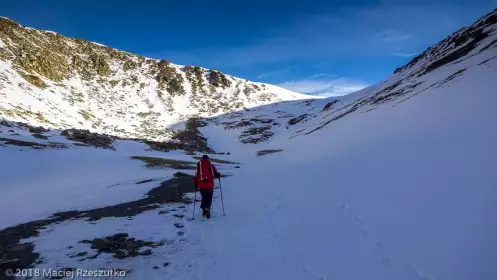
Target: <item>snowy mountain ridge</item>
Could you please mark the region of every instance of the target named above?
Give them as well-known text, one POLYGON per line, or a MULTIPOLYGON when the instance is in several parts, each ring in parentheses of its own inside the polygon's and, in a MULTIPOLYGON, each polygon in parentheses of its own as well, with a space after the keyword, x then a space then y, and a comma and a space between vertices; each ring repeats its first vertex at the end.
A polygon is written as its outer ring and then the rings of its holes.
POLYGON ((413 59, 408 64, 395 70, 391 76, 372 86, 344 97, 323 99, 291 92, 272 85, 250 82, 226 75, 220 72, 192 66, 182 66, 159 60, 150 59, 82 40, 67 38, 59 34, 23 27, 14 22, 4 18, 0 20, 0 94, 0 118, 60 129, 77 128, 124 137, 163 140, 171 138, 191 117, 215 118, 211 120, 229 130, 243 128, 239 133, 239 140, 243 143, 257 143, 266 141, 276 136, 291 138, 311 133, 353 112, 368 112, 381 105, 401 102, 432 87, 439 87, 451 80, 462 75, 468 69, 481 66, 493 58, 496 41, 496 10, 481 18, 469 27, 460 29, 413 59), (307 99, 302 101, 286 102, 299 99, 307 99), (465 64, 465 59, 472 63, 465 64))
POLYGON ((482 68, 487 72, 495 71, 489 66, 497 57, 497 9, 480 18, 473 24, 454 33, 411 60, 408 64, 395 70, 393 74, 378 83, 346 96, 321 99, 285 102, 254 108, 247 112, 238 112, 215 118, 214 122, 228 130, 237 129, 242 143, 258 143, 267 141, 274 137, 282 141, 314 133, 347 116, 358 114, 368 117, 368 112, 381 108, 390 108, 400 105, 406 101, 421 94, 425 94, 437 89, 451 86, 451 84, 466 80, 465 76, 471 72, 478 71, 482 68))
MULTIPOLYGON (((269 279, 478 280, 497 280, 497 220, 496 127, 497 9, 438 43, 378 84, 344 97, 276 102, 221 115, 190 119, 186 123, 187 130, 174 136, 175 143, 153 143, 71 131, 47 130, 0 120, 0 213, 10 213, 0 216, 0 279, 25 279, 8 276, 7 271, 28 268, 73 272, 77 269, 117 269, 125 272, 128 279, 269 279), (211 220, 200 219, 193 180, 196 162, 205 151, 224 176, 216 182, 211 220), (193 146, 182 146, 190 141, 193 146)), ((105 65, 89 58, 88 65, 77 71, 80 76, 105 71, 105 65)), ((45 119, 36 114, 35 125, 45 119)), ((10 59, 11 71, 17 65, 10 59)))
POLYGON ((176 65, 165 60, 152 59, 117 50, 100 44, 66 37, 51 31, 42 31, 22 26, 7 18, 0 18, 0 117, 10 120, 25 122, 34 125, 60 129, 77 128, 124 137, 164 140, 173 134, 168 127, 185 121, 191 117, 208 117, 280 101, 311 98, 309 96, 289 91, 272 85, 251 82, 201 67, 176 65))
POLYGON ((381 106, 394 106, 430 89, 443 87, 452 80, 462 79, 466 73, 479 67, 484 67, 492 60, 496 58, 495 51, 497 43, 497 9, 456 32, 429 48, 381 82, 347 96, 324 99, 290 92, 272 85, 250 82, 200 67, 175 65, 167 61, 150 59, 82 40, 67 38, 59 34, 23 27, 8 19, 0 18, 0 118, 61 129, 72 128, 88 129, 95 132, 131 138, 142 138, 155 140, 178 139, 178 135, 192 118, 202 117, 206 121, 217 125, 225 131, 232 130, 242 143, 251 144, 270 142, 275 139, 289 139, 312 133, 352 113, 367 113, 381 106))

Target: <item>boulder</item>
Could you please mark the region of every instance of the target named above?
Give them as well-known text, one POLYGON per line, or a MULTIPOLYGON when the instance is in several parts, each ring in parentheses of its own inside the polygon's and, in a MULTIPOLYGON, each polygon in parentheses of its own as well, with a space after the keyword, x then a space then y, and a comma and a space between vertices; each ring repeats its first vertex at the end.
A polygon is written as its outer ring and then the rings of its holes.
POLYGON ((184 228, 184 225, 181 223, 174 223, 174 226, 177 228, 184 228))
POLYGON ((39 133, 33 133, 32 136, 39 139, 47 140, 49 139, 48 137, 43 135, 39 133))
POLYGON ((121 259, 129 257, 130 255, 128 251, 122 249, 118 249, 117 252, 116 250, 113 256, 114 258, 121 259))
POLYGON ((104 239, 97 238, 92 241, 91 249, 96 249, 100 251, 107 251, 113 248, 113 243, 106 239, 104 239))
POLYGON ((46 129, 42 127, 29 127, 29 132, 32 133, 41 133, 49 131, 49 130, 46 129))
POLYGON ((108 135, 100 134, 96 133, 92 133, 88 130, 67 129, 61 132, 60 136, 65 136, 69 140, 80 142, 92 146, 100 148, 113 149, 112 145, 116 137, 112 137, 108 135))

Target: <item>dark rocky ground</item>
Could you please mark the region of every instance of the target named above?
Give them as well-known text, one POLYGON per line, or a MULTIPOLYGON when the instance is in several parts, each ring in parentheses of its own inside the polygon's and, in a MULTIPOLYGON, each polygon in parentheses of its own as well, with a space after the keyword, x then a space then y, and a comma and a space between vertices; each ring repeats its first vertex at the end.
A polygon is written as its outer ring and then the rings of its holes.
POLYGON ((261 150, 256 153, 258 155, 256 156, 261 156, 270 154, 280 152, 283 150, 281 149, 274 149, 270 150, 261 150))
POLYGON ((187 170, 185 169, 196 170, 195 163, 196 162, 177 160, 172 159, 155 157, 141 156, 132 156, 131 159, 136 160, 140 160, 146 163, 146 167, 151 168, 170 168, 180 170, 187 170))
MULTIPOLYGON (((18 269, 27 268, 33 266, 37 261, 41 261, 40 255, 34 251, 34 245, 29 243, 20 243, 20 240, 37 236, 41 230, 52 224, 58 223, 72 219, 85 219, 89 221, 95 221, 103 218, 112 217, 132 217, 143 212, 158 208, 167 203, 189 203, 193 202, 183 197, 185 193, 194 191, 193 177, 185 173, 177 172, 172 179, 163 182, 157 187, 149 191, 144 198, 133 201, 110 206, 82 211, 69 211, 56 213, 51 217, 41 220, 33 221, 0 230, 0 279, 12 279, 5 276, 5 269, 18 269)), ((91 241, 81 241, 90 244, 91 248, 98 250, 97 255, 91 256, 87 256, 88 252, 81 252, 71 257, 96 258, 98 254, 105 253, 113 254, 114 258, 121 258, 132 257, 150 253, 140 249, 143 247, 153 247, 166 245, 163 244, 129 238, 125 232, 112 236, 97 238, 91 241)), ((178 219, 184 218, 184 214, 176 213, 178 219)), ((181 228, 183 223, 175 223, 175 228, 181 228)))
POLYGON ((97 254, 89 257, 87 252, 80 252, 70 257, 83 257, 80 261, 94 258, 103 253, 112 254, 115 259, 122 259, 130 257, 135 257, 141 255, 151 255, 153 251, 149 248, 155 248, 166 244, 163 242, 156 242, 139 240, 132 238, 126 233, 118 233, 111 236, 100 238, 96 238, 92 240, 82 240, 78 243, 90 244, 91 248, 97 250, 97 254), (145 249, 144 247, 150 247, 145 249))
POLYGON ((209 147, 207 140, 200 132, 197 128, 206 125, 203 121, 196 119, 191 119, 186 122, 185 129, 175 133, 172 138, 174 141, 163 141, 163 142, 132 138, 123 138, 115 136, 90 132, 89 130, 73 129, 61 130, 60 135, 74 142, 72 145, 54 142, 42 143, 38 143, 30 141, 19 140, 8 138, 8 132, 12 136, 17 136, 12 128, 19 128, 28 131, 34 137, 38 139, 48 140, 49 136, 43 134, 51 130, 40 127, 34 127, 24 123, 0 120, 0 125, 2 136, 0 140, 4 142, 1 146, 11 145, 25 147, 31 147, 35 149, 56 148, 67 148, 73 145, 99 148, 106 149, 115 150, 115 140, 126 140, 140 142, 148 146, 150 150, 166 152, 174 150, 182 150, 186 153, 194 155, 196 152, 212 154, 216 153, 213 149, 209 147))
POLYGON ((46 144, 44 143, 40 143, 28 141, 19 140, 0 137, 0 141, 4 141, 4 143, 0 145, 0 146, 4 146, 8 145, 24 147, 30 147, 34 149, 42 149, 47 148, 62 149, 67 148, 67 145, 66 145, 62 143, 50 142, 46 144))
MULTIPOLYGON (((82 211, 69 211, 54 213, 51 217, 21 224, 0 230, 0 279, 13 279, 5 276, 5 270, 10 269, 14 270, 32 267, 36 264, 44 263, 43 256, 36 252, 33 243, 21 243, 21 240, 38 236, 40 231, 51 225, 70 220, 82 219, 94 223, 98 220, 109 217, 126 217, 130 219, 134 216, 144 212, 159 208, 168 203, 191 203, 192 201, 184 198, 185 193, 194 191, 193 177, 185 173, 177 172, 172 179, 162 182, 155 188, 146 193, 145 197, 134 201, 82 211)), ((53 142, 38 143, 33 141, 10 139, 7 133, 14 133, 14 128, 20 128, 32 134, 36 139, 49 140, 48 130, 41 127, 33 127, 25 124, 1 121, 3 128, 0 146, 16 146, 37 149, 65 149, 74 146, 88 146, 106 149, 115 150, 114 143, 122 138, 80 130, 73 129, 61 131, 60 135, 75 142, 70 144, 53 142)), ((150 254, 152 248, 168 244, 130 238, 127 233, 123 232, 110 236, 99 237, 92 240, 83 240, 79 242, 88 244, 88 251, 67 253, 67 257, 76 258, 81 261, 95 258, 102 254, 109 254, 118 259, 133 257, 150 254)), ((197 128, 205 124, 196 120, 192 120, 187 123, 186 129, 174 136, 183 143, 173 142, 157 142, 139 139, 127 139, 141 142, 148 145, 152 150, 167 151, 180 149, 193 155, 197 152, 216 154, 208 145, 207 139, 203 137, 197 128)), ((178 169, 195 169, 194 162, 182 162, 146 157, 138 157, 133 159, 144 161, 148 167, 156 167, 178 169)), ((184 225, 181 221, 185 216, 182 212, 186 206, 181 205, 175 208, 159 211, 159 215, 169 213, 178 220, 174 223, 179 237, 184 234, 184 225)), ((230 164, 239 164, 234 162, 212 159, 215 163, 230 164)), ((157 179, 137 181, 136 184, 141 184, 156 181, 157 179)), ((74 268, 58 268, 71 270, 74 268)), ((164 267, 170 264, 165 262, 164 267)), ((222 174, 228 176, 232 174, 222 174)))

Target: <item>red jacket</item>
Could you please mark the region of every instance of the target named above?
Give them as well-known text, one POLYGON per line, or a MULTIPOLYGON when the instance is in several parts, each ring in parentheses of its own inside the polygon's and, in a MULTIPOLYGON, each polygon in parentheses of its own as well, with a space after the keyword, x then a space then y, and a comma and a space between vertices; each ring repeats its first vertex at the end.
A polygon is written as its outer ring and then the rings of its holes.
POLYGON ((213 189, 214 187, 214 178, 219 177, 220 177, 220 173, 219 173, 214 165, 208 160, 202 159, 197 163, 195 179, 195 183, 199 189, 213 189), (212 179, 206 180, 202 180, 202 176, 203 177, 213 178, 212 179), (202 174, 206 172, 211 173, 209 174, 202 174))

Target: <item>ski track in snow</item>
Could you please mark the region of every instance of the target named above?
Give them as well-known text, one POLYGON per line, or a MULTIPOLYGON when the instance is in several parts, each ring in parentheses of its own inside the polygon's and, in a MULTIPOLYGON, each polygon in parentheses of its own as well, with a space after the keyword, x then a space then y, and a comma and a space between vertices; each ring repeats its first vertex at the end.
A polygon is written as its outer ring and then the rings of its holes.
MULTIPOLYGON (((322 199, 326 203, 330 203, 329 211, 319 214, 304 208, 300 209, 301 213, 294 213, 293 206, 295 197, 285 195, 285 187, 273 183, 241 184, 244 178, 236 178, 237 185, 224 189, 228 215, 222 216, 218 194, 214 197, 213 220, 195 220, 191 226, 190 241, 178 259, 193 257, 194 260, 174 265, 174 279, 200 279, 206 275, 213 279, 259 279, 281 279, 285 277, 289 279, 343 279, 346 275, 339 276, 340 265, 329 263, 325 266, 313 264, 304 247, 310 245, 300 239, 314 239, 313 235, 323 236, 319 231, 329 231, 318 224, 308 225, 314 220, 324 219, 341 226, 332 228, 340 234, 346 233, 336 240, 321 240, 321 250, 333 254, 333 246, 325 244, 329 242, 340 243, 343 238, 350 244, 360 244, 359 252, 354 257, 362 258, 370 263, 372 272, 379 276, 392 274, 400 277, 399 279, 420 279, 414 272, 409 270, 406 265, 389 257, 383 244, 373 238, 364 238, 360 231, 372 232, 366 226, 366 222, 360 222, 353 218, 346 204, 336 204, 333 199, 322 199), (293 214, 314 216, 297 223, 293 214), (239 196, 234 197, 235 193, 244 193, 244 199, 240 201, 239 196), (229 268, 231 264, 237 267, 236 271, 231 272, 229 268), (350 240, 346 235, 354 235, 350 240), (259 271, 265 271, 263 276, 259 271), (363 258, 362 253, 368 256, 363 258)), ((371 272, 360 274, 366 276, 371 272)), ((230 180, 224 183, 229 184, 230 180)))
POLYGON ((341 214, 346 217, 354 218, 356 223, 356 227, 360 229, 362 237, 366 240, 371 248, 377 253, 379 258, 384 266, 399 266, 406 269, 410 271, 420 280, 431 280, 431 278, 424 276, 418 269, 414 268, 409 264, 404 261, 399 257, 395 255, 389 250, 384 241, 379 240, 375 235, 373 231, 365 220, 361 217, 352 213, 347 204, 341 204, 340 209, 341 214))
MULTIPOLYGON (((487 134, 484 144, 476 138, 453 137, 466 129, 470 135, 481 135, 495 117, 492 106, 495 96, 490 93, 489 73, 480 68, 466 71, 466 77, 471 83, 456 79, 440 88, 426 90, 420 95, 401 105, 371 111, 366 120, 355 115, 333 126, 333 133, 320 131, 306 139, 294 140, 283 152, 261 160, 251 160, 232 178, 226 179, 224 192, 228 216, 218 216, 210 222, 193 222, 191 235, 197 242, 186 246, 170 275, 178 279, 200 279, 207 275, 213 279, 403 279, 422 280, 445 279, 466 279, 457 272, 469 276, 471 271, 490 276, 489 262, 479 266, 453 267, 452 262, 468 262, 464 255, 448 253, 462 240, 476 234, 488 241, 491 226, 476 219, 480 210, 473 205, 491 205, 488 186, 495 176, 490 177, 485 166, 496 160, 484 150, 496 137, 495 133, 487 134), (462 211, 458 199, 465 187, 459 185, 470 177, 454 178, 454 172, 474 178, 482 178, 476 191, 481 200, 464 201, 474 206, 473 212, 462 211), (464 155, 474 159, 485 154, 480 169, 460 161, 456 167, 450 163, 454 150, 467 145, 477 148, 464 155), (456 220, 446 223, 446 211, 459 213, 468 222, 473 220, 475 224, 472 232, 464 231, 465 222, 456 220), (322 185, 329 178, 312 169, 327 173, 321 166, 327 164, 340 171, 332 172, 331 190, 322 185), (361 134, 344 136, 354 122, 366 122, 360 126, 361 134), (318 176, 320 180, 292 176, 296 169, 310 176, 318 176), (475 93, 470 107, 464 93, 470 91, 475 93), (454 192, 452 200, 439 194, 454 192), (372 159, 381 157, 386 167, 378 166, 379 161, 372 159), (379 179, 390 184, 369 184, 379 179), (435 165, 445 167, 438 172, 432 171, 435 165), (381 128, 377 125, 385 122, 394 119, 385 127, 381 128), (452 107, 443 106, 450 96, 452 107), (361 139, 363 133, 371 135, 366 141, 361 139), (285 169, 275 168, 284 161, 285 169), (427 211, 418 205, 430 205, 427 211), (299 161, 290 155, 297 152, 299 161), (320 149, 326 156, 313 152, 320 149), (432 138, 423 137, 432 132, 432 138), (196 256, 192 262, 187 256, 196 256), (333 141, 334 146, 330 146, 327 141, 333 141), (432 215, 437 216, 435 225, 432 215), (249 174, 258 174, 256 179, 249 174), (441 133, 438 127, 445 127, 441 133), (442 210, 437 203, 443 203, 442 210), (449 147, 446 139, 451 139, 449 147), (443 243, 443 251, 438 243, 443 243), (385 168, 390 172, 382 173, 385 168)), ((475 251, 480 245, 472 237, 465 246, 475 251)), ((237 152, 241 148, 229 148, 237 152)))

